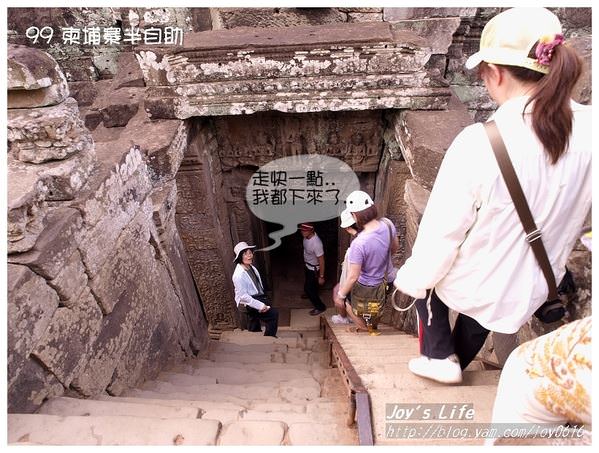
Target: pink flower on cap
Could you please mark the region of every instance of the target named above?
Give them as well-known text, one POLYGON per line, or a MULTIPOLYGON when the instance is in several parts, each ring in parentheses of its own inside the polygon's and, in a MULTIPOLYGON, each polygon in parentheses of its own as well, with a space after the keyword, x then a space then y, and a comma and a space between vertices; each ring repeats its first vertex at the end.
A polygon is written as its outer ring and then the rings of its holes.
POLYGON ((553 54, 553 50, 556 46, 560 45, 564 42, 564 38, 563 34, 559 33, 554 36, 553 40, 550 36, 545 36, 540 39, 538 44, 535 50, 535 55, 539 63, 543 65, 548 66, 552 59, 553 54))

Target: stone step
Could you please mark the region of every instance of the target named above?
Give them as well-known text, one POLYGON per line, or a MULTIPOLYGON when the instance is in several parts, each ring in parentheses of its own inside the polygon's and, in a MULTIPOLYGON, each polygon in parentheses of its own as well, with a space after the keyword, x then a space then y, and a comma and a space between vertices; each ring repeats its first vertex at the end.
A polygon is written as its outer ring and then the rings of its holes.
POLYGON ((201 419, 205 419, 218 420, 222 424, 234 422, 242 419, 245 411, 239 411, 224 409, 217 408, 213 408, 205 411, 202 415, 201 419))
MULTIPOLYGON (((375 367, 372 373, 364 374, 360 374, 361 381, 368 389, 373 388, 419 389, 438 389, 447 385, 428 379, 417 376, 408 371, 407 364, 401 373, 393 374, 385 373, 384 368, 379 368, 375 367)), ((487 370, 485 371, 463 371, 463 382, 457 386, 497 385, 499 380, 500 370, 487 370)))
POLYGON ((300 403, 310 401, 320 397, 321 395, 321 389, 319 383, 313 378, 304 378, 300 379, 291 380, 280 384, 278 396, 283 399, 291 403, 300 403))
POLYGON ((416 357, 420 355, 418 347, 413 345, 398 345, 392 348, 379 348, 375 346, 368 348, 370 349, 355 347, 347 347, 343 344, 343 349, 348 357, 368 357, 385 359, 383 358, 399 355, 409 356, 411 358, 416 357))
POLYGON ((283 355, 283 359, 285 364, 310 364, 311 362, 312 353, 307 351, 299 351, 293 350, 284 354, 283 355))
MULTIPOLYGON (((274 411, 264 412, 266 411, 248 410, 243 415, 243 420, 260 420, 279 421, 287 424, 301 422, 313 422, 319 419, 316 416, 303 413, 284 411, 280 412, 274 411)), ((323 417, 319 417, 322 422, 324 418, 324 415, 323 417)))
POLYGON ((380 349, 392 349, 395 347, 410 347, 419 346, 419 342, 418 338, 407 335, 397 335, 392 335, 382 336, 367 336, 363 338, 353 339, 346 339, 344 338, 340 341, 344 348, 352 349, 360 347, 369 349, 373 348, 380 349))
POLYGON ((47 445, 215 445, 219 431, 220 423, 214 420, 190 419, 169 419, 142 417, 112 416, 70 416, 64 417, 53 415, 31 414, 8 414, 8 442, 29 442, 47 445))
MULTIPOLYGON (((327 400, 327 398, 322 398, 319 400, 313 400, 307 403, 306 404, 306 413, 310 415, 316 415, 321 413, 330 414, 334 414, 343 415, 348 413, 349 407, 349 397, 347 398, 332 400, 327 400)), ((338 420, 343 420, 346 418, 340 419, 338 420)))
POLYGON ((174 407, 166 405, 152 404, 138 404, 127 402, 80 399, 64 397, 58 397, 45 402, 38 411, 39 414, 64 416, 130 416, 164 418, 200 418, 201 412, 197 407, 174 407))
POLYGON ((240 412, 246 410, 249 405, 245 405, 224 401, 190 400, 185 394, 185 399, 148 398, 144 397, 123 396, 115 397, 107 395, 101 395, 95 398, 102 401, 117 402, 136 404, 141 406, 146 405, 155 405, 184 408, 189 407, 199 410, 200 418, 207 411, 218 409, 240 412))
POLYGON ((229 342, 217 341, 210 341, 208 349, 209 352, 241 353, 247 354, 248 353, 270 353, 279 352, 284 353, 288 351, 288 347, 287 344, 238 344, 229 342))
POLYGON ((416 353, 403 353, 401 354, 394 354, 386 356, 369 357, 368 355, 360 354, 347 354, 349 359, 356 371, 360 374, 369 372, 368 370, 375 366, 387 366, 396 365, 394 366, 402 365, 406 367, 409 360, 419 355, 416 353))
POLYGON ((218 445, 229 446, 247 446, 258 445, 262 446, 271 445, 281 445, 284 441, 286 429, 286 424, 276 421, 264 421, 244 420, 229 423, 223 426, 218 441, 218 445))
POLYGON ((233 331, 226 331, 221 334, 219 342, 224 343, 228 343, 242 345, 286 345, 290 348, 298 348, 302 347, 302 337, 300 333, 296 332, 286 332, 278 330, 278 338, 268 337, 254 332, 235 330, 233 331))
POLYGON ((260 352, 249 353, 237 352, 209 352, 209 359, 218 362, 236 362, 242 364, 278 363, 284 363, 283 353, 277 352, 272 353, 260 352))
POLYGON ((323 423, 302 422, 298 423, 291 423, 288 428, 288 440, 290 445, 357 445, 357 436, 354 431, 344 426, 343 423, 323 423))
POLYGON ((256 399, 266 399, 273 396, 278 396, 278 384, 272 387, 249 384, 251 385, 208 384, 206 385, 175 385, 170 383, 158 381, 153 381, 144 384, 143 390, 161 393, 166 395, 171 394, 187 394, 194 399, 211 399, 218 396, 227 397, 234 397, 247 400, 256 399))
MULTIPOLYGON (((281 362, 271 363, 241 363, 233 361, 216 361, 201 359, 197 359, 192 361, 186 362, 186 365, 189 364, 195 369, 202 369, 210 367, 219 368, 230 368, 234 372, 233 370, 237 370, 266 371, 274 370, 293 369, 301 370, 310 369, 306 365, 301 363, 293 364, 281 362)), ((175 370, 176 367, 172 369, 175 370)))
POLYGON ((205 401, 217 403, 230 403, 242 406, 247 406, 250 400, 220 393, 214 394, 209 394, 195 395, 180 391, 171 393, 162 393, 157 391, 153 391, 136 389, 131 389, 125 392, 124 397, 129 397, 146 399, 169 400, 179 400, 186 401, 190 400, 197 401, 205 401))
POLYGON ((218 383, 216 377, 208 375, 198 375, 182 373, 164 372, 157 377, 155 381, 147 381, 139 387, 143 389, 151 390, 154 382, 158 381, 163 382, 169 382, 176 385, 205 385, 216 384, 218 383))
POLYGON ((320 331, 320 317, 323 315, 317 316, 312 316, 308 314, 311 309, 293 309, 290 313, 290 325, 284 330, 295 331, 302 331, 302 333, 306 331, 320 331))
MULTIPOLYGON (((224 367, 220 368, 216 367, 208 367, 206 368, 198 368, 193 371, 193 376, 188 376, 191 379, 197 376, 206 376, 215 378, 218 384, 248 384, 271 385, 275 382, 282 382, 299 378, 312 378, 313 376, 308 370, 288 369, 283 368, 267 371, 257 371, 245 370, 241 373, 231 372, 236 369, 224 367)), ((186 374, 167 373, 163 373, 159 377, 160 380, 175 383, 180 382, 184 382, 184 378, 179 378, 174 376, 187 376, 186 374)))
POLYGON ((320 386, 314 378, 308 377, 309 378, 294 379, 280 383, 273 383, 270 385, 242 384, 238 385, 228 384, 190 385, 175 385, 167 382, 155 381, 144 383, 143 390, 160 393, 165 395, 184 394, 188 394, 195 399, 211 399, 220 396, 224 398, 233 397, 245 400, 263 400, 274 397, 279 397, 289 402, 308 401, 320 396, 320 386))

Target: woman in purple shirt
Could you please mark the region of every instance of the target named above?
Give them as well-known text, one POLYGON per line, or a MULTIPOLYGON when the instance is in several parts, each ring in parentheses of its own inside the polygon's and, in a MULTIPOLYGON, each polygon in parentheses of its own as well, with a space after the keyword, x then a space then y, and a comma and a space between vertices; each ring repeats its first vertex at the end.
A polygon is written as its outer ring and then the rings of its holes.
POLYGON ((345 302, 348 313, 358 329, 367 330, 366 321, 358 315, 354 302, 351 307, 346 298, 351 293, 384 294, 386 288, 383 284, 386 276, 386 282, 390 282, 395 278, 394 271, 390 256, 397 252, 399 246, 396 229, 392 222, 385 218, 378 218, 377 208, 369 195, 362 191, 354 191, 347 197, 346 208, 352 215, 360 232, 352 242, 349 249, 349 266, 347 278, 340 286, 335 298, 337 304, 345 302))

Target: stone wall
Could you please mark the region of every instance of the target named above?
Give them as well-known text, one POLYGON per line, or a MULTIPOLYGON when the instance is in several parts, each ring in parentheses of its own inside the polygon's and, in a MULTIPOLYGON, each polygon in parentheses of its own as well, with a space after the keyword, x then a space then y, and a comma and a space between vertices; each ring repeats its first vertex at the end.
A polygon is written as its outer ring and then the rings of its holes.
MULTIPOLYGON (((187 140, 187 127, 182 121, 148 121, 143 111, 119 127, 105 120, 92 134, 85 126, 76 101, 71 97, 62 71, 48 54, 36 49, 10 46, 8 56, 8 406, 9 412, 32 412, 48 397, 67 393, 79 396, 90 396, 106 391, 117 396, 127 388, 154 376, 169 363, 204 349, 207 343, 207 330, 200 303, 187 262, 186 253, 175 225, 176 186, 174 180, 187 140), (140 137, 139 130, 152 131, 140 137)), ((110 95, 108 91, 101 98, 109 104, 110 95)))

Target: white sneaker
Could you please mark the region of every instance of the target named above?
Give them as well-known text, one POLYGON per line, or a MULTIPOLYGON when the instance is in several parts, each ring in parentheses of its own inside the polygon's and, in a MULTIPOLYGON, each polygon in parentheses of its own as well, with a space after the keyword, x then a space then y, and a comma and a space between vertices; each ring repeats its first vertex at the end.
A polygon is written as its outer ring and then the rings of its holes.
POLYGON ((409 360, 408 367, 411 372, 416 375, 434 380, 441 383, 451 384, 462 383, 462 373, 458 358, 454 353, 445 359, 433 359, 426 356, 422 356, 409 360))
POLYGON ((335 324, 350 324, 352 321, 348 318, 350 317, 344 317, 338 314, 337 315, 333 315, 331 318, 331 321, 335 324))

